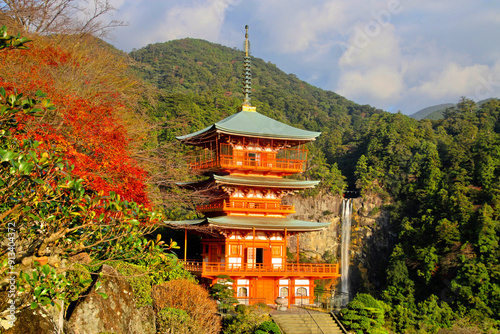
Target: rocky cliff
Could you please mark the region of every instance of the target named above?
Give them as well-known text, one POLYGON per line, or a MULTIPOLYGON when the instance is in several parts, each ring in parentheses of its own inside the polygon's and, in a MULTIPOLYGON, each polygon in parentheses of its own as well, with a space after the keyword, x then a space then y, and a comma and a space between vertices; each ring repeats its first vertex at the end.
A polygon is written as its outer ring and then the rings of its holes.
MULTIPOLYGON (((393 246, 395 233, 391 229, 390 218, 390 205, 384 205, 382 199, 376 196, 352 198, 353 204, 351 230, 350 259, 351 259, 350 274, 351 285, 353 294, 359 291, 379 291, 383 286, 387 261, 393 246)), ((295 204, 296 214, 290 216, 290 218, 312 221, 333 222, 328 228, 320 232, 303 233, 299 235, 299 250, 302 259, 306 260, 332 262, 340 262, 341 222, 343 197, 322 193, 315 197, 289 196, 284 199, 284 204, 295 204)), ((291 255, 296 254, 297 237, 290 237, 288 244, 291 255)))

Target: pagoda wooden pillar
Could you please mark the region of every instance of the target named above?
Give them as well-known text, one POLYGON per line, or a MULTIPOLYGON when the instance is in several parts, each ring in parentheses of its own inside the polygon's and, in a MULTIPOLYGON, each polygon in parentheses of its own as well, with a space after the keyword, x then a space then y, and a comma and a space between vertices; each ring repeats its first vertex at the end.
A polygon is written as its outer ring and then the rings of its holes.
POLYGON ((297 258, 297 271, 299 268, 299 235, 297 232, 297 248, 296 252, 297 258))
POLYGON ((187 229, 185 229, 184 244, 184 262, 186 262, 187 254, 187 229))
POLYGON ((283 267, 286 271, 287 269, 287 235, 287 228, 285 228, 284 233, 284 242, 283 259, 283 267))

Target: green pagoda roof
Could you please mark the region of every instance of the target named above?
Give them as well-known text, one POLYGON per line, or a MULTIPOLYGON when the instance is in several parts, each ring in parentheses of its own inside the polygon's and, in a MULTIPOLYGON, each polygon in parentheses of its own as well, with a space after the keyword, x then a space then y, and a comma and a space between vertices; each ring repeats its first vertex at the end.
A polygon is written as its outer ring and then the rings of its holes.
POLYGON ((255 137, 309 141, 315 140, 316 137, 320 135, 320 132, 309 131, 293 127, 263 115, 255 111, 250 111, 242 110, 222 120, 196 132, 182 136, 178 136, 177 139, 183 141, 190 141, 190 140, 204 137, 212 132, 216 132, 230 134, 255 137))
POLYGON ((321 182, 319 181, 308 181, 292 179, 285 179, 278 177, 247 176, 239 175, 225 175, 223 176, 214 174, 208 178, 201 180, 186 182, 181 182, 175 183, 179 186, 184 187, 190 186, 195 187, 205 186, 209 183, 214 181, 220 184, 229 185, 262 187, 279 188, 302 190, 303 189, 313 188, 321 182))
POLYGON ((331 223, 310 222, 285 218, 264 217, 242 216, 219 216, 221 217, 206 218, 202 219, 179 221, 165 221, 166 224, 179 227, 198 226, 216 227, 224 229, 236 229, 251 230, 254 228, 257 230, 277 230, 281 231, 285 229, 291 232, 306 232, 322 230, 330 225, 331 223))
POLYGON ((263 217, 256 217, 244 216, 240 217, 236 216, 219 216, 221 217, 207 218, 208 222, 212 225, 219 226, 225 228, 248 229, 252 229, 255 227, 256 229, 275 230, 284 230, 285 228, 289 231, 314 231, 323 229, 329 226, 330 223, 309 222, 285 218, 263 217))
POLYGON ((320 181, 307 181, 291 179, 285 179, 277 177, 246 176, 236 175, 229 175, 225 176, 213 175, 213 177, 217 183, 232 185, 251 186, 262 186, 276 188, 299 189, 303 189, 312 188, 316 186, 320 181))

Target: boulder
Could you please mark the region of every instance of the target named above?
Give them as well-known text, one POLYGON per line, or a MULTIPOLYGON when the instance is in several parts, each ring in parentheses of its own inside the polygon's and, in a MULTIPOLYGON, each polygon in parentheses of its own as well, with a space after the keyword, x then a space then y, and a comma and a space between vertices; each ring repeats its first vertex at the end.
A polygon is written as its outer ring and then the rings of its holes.
POLYGON ((133 296, 133 290, 129 283, 113 268, 105 264, 102 269, 102 276, 97 280, 101 285, 97 292, 92 288, 89 294, 81 301, 76 306, 70 316, 68 321, 65 326, 65 333, 72 334, 92 334, 106 332, 125 334, 139 334, 152 333, 150 324, 147 331, 144 327, 142 314, 136 308, 133 296), (107 294, 106 300, 100 293, 107 294))
POLYGON ((52 316, 40 308, 33 310, 29 308, 23 308, 20 312, 16 314, 17 319, 16 319, 13 327, 11 327, 4 332, 6 334, 31 334, 35 333, 40 334, 58 334, 58 329, 56 324, 52 321, 52 316))

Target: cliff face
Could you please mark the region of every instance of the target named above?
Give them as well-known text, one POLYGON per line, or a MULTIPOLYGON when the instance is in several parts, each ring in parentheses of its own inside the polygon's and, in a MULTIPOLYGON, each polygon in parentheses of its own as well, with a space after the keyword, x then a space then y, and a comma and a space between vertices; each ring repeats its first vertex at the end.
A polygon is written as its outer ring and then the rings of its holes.
MULTIPOLYGON (((382 200, 376 196, 366 196, 352 199, 351 241, 350 248, 350 279, 354 294, 359 291, 371 291, 376 292, 383 288, 385 272, 387 262, 393 246, 395 233, 391 229, 389 216, 390 212, 387 206, 383 206, 382 200)), ((301 255, 301 259, 306 258, 313 261, 340 262, 341 224, 343 198, 339 196, 334 196, 327 194, 321 194, 317 196, 304 198, 299 195, 289 196, 284 199, 284 204, 294 204, 297 213, 289 217, 296 219, 323 222, 333 222, 328 228, 320 232, 303 233, 299 235, 299 251, 301 255)), ((297 237, 290 237, 288 244, 290 253, 296 254, 297 237)))

